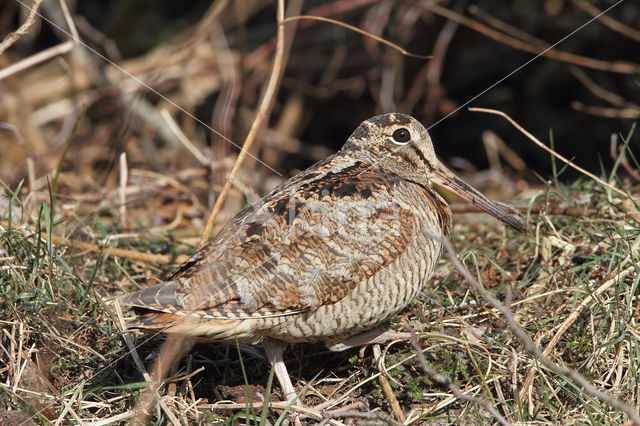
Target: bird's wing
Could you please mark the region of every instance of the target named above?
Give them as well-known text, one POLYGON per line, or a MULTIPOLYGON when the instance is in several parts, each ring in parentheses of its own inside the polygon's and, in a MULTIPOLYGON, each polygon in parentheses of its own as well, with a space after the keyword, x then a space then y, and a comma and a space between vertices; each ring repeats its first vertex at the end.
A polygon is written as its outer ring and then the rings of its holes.
POLYGON ((349 167, 335 171, 307 171, 276 189, 262 201, 244 211, 211 242, 183 264, 170 280, 129 295, 123 303, 150 310, 202 317, 238 319, 248 317, 286 315, 337 302, 343 298, 359 284, 390 264, 402 254, 409 242, 415 222, 413 214, 393 201, 390 192, 392 187, 401 182, 398 178, 374 172, 364 163, 356 163, 349 167))

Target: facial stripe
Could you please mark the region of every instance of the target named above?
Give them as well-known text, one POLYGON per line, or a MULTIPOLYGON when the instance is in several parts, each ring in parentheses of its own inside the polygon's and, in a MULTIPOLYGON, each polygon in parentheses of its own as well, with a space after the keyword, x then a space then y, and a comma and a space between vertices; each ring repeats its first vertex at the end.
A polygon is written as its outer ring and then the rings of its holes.
POLYGON ((416 154, 421 160, 425 166, 429 171, 433 171, 433 168, 432 164, 428 161, 424 155, 415 145, 411 145, 411 147, 416 154))
POLYGON ((398 151, 394 154, 402 158, 403 162, 410 165, 415 169, 417 166, 415 162, 411 156, 407 155, 407 153, 403 151, 398 151))

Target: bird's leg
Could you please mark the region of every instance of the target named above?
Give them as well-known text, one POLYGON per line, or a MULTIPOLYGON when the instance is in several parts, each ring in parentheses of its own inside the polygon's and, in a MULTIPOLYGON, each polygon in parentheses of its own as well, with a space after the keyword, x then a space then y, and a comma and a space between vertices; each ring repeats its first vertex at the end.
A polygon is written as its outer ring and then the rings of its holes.
MULTIPOLYGON (((368 331, 339 340, 330 340, 325 342, 328 349, 335 352, 343 351, 351 348, 363 346, 370 344, 379 344, 394 340, 402 340, 411 338, 411 333, 401 333, 392 331, 380 326, 368 331)), ((345 409, 349 410, 354 408, 364 412, 369 411, 368 406, 362 402, 358 402, 350 406, 324 412, 325 415, 328 414, 338 415, 344 412, 345 409)), ((323 410, 334 403, 331 399, 312 408, 315 410, 323 410)), ((377 353, 381 352, 378 347, 377 353)))
POLYGON ((283 352, 287 345, 287 343, 277 340, 265 339, 264 344, 266 355, 269 362, 274 368, 276 376, 279 382, 284 395, 287 401, 290 402, 294 400, 297 396, 289 375, 283 360, 283 352))
MULTIPOLYGON (((283 359, 283 352, 287 345, 287 343, 277 340, 265 339, 264 343, 265 351, 268 360, 273 367, 283 393, 287 401, 293 405, 300 405, 300 403, 297 399, 297 395, 294 388, 284 362, 283 359)), ((302 426, 300 419, 295 413, 292 417, 295 426, 302 426)))
POLYGON ((332 351, 337 352, 343 351, 352 348, 372 344, 379 344, 394 340, 403 340, 412 338, 410 333, 402 333, 389 330, 383 327, 376 327, 374 329, 354 335, 342 340, 336 341, 330 341, 326 342, 327 348, 332 351))

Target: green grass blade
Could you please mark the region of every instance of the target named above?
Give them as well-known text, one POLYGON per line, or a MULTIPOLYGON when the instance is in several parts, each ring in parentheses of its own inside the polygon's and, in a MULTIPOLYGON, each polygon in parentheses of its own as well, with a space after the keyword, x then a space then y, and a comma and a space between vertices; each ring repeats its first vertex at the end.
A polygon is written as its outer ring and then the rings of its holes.
POLYGON ((247 402, 246 401, 247 407, 247 413, 248 417, 253 419, 255 422, 255 414, 253 404, 252 394, 245 368, 240 349, 240 345, 236 339, 236 347, 238 354, 242 373, 245 386, 245 394, 247 402))
MULTIPOLYGON (((8 204, 5 210, 7 213, 8 226, 8 230, 11 231, 12 225, 12 208, 22 187, 24 180, 21 180, 9 199, 8 204)), ((3 217, 5 213, 3 212, 3 217)))
POLYGON ((54 174, 52 185, 52 189, 54 193, 56 192, 58 179, 61 173, 64 161, 77 135, 78 130, 79 126, 83 119, 86 111, 86 107, 84 105, 74 125, 73 129, 69 138, 66 144, 57 166, 55 176, 54 174))
POLYGON ((262 426, 267 424, 267 415, 269 404, 272 387, 274 372, 275 371, 273 366, 271 366, 266 388, 264 400, 261 413, 260 421, 260 425, 262 426))

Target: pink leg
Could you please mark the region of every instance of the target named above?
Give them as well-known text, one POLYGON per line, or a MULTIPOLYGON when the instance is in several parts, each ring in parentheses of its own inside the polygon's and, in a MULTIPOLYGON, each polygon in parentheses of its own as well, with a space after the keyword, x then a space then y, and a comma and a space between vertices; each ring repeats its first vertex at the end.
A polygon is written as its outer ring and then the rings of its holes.
POLYGON ((296 393, 285 365, 283 361, 283 352, 287 345, 287 343, 277 340, 265 339, 264 344, 266 355, 269 362, 274 367, 276 376, 279 382, 286 399, 289 402, 295 399, 297 395, 296 393))
MULTIPOLYGON (((283 359, 283 352, 287 345, 287 343, 277 340, 265 339, 264 343, 267 359, 274 368, 276 376, 279 382, 286 400, 294 405, 300 405, 299 401, 297 401, 297 396, 284 362, 283 359)), ((292 415, 292 417, 296 426, 301 426, 301 422, 297 415, 292 415)))

